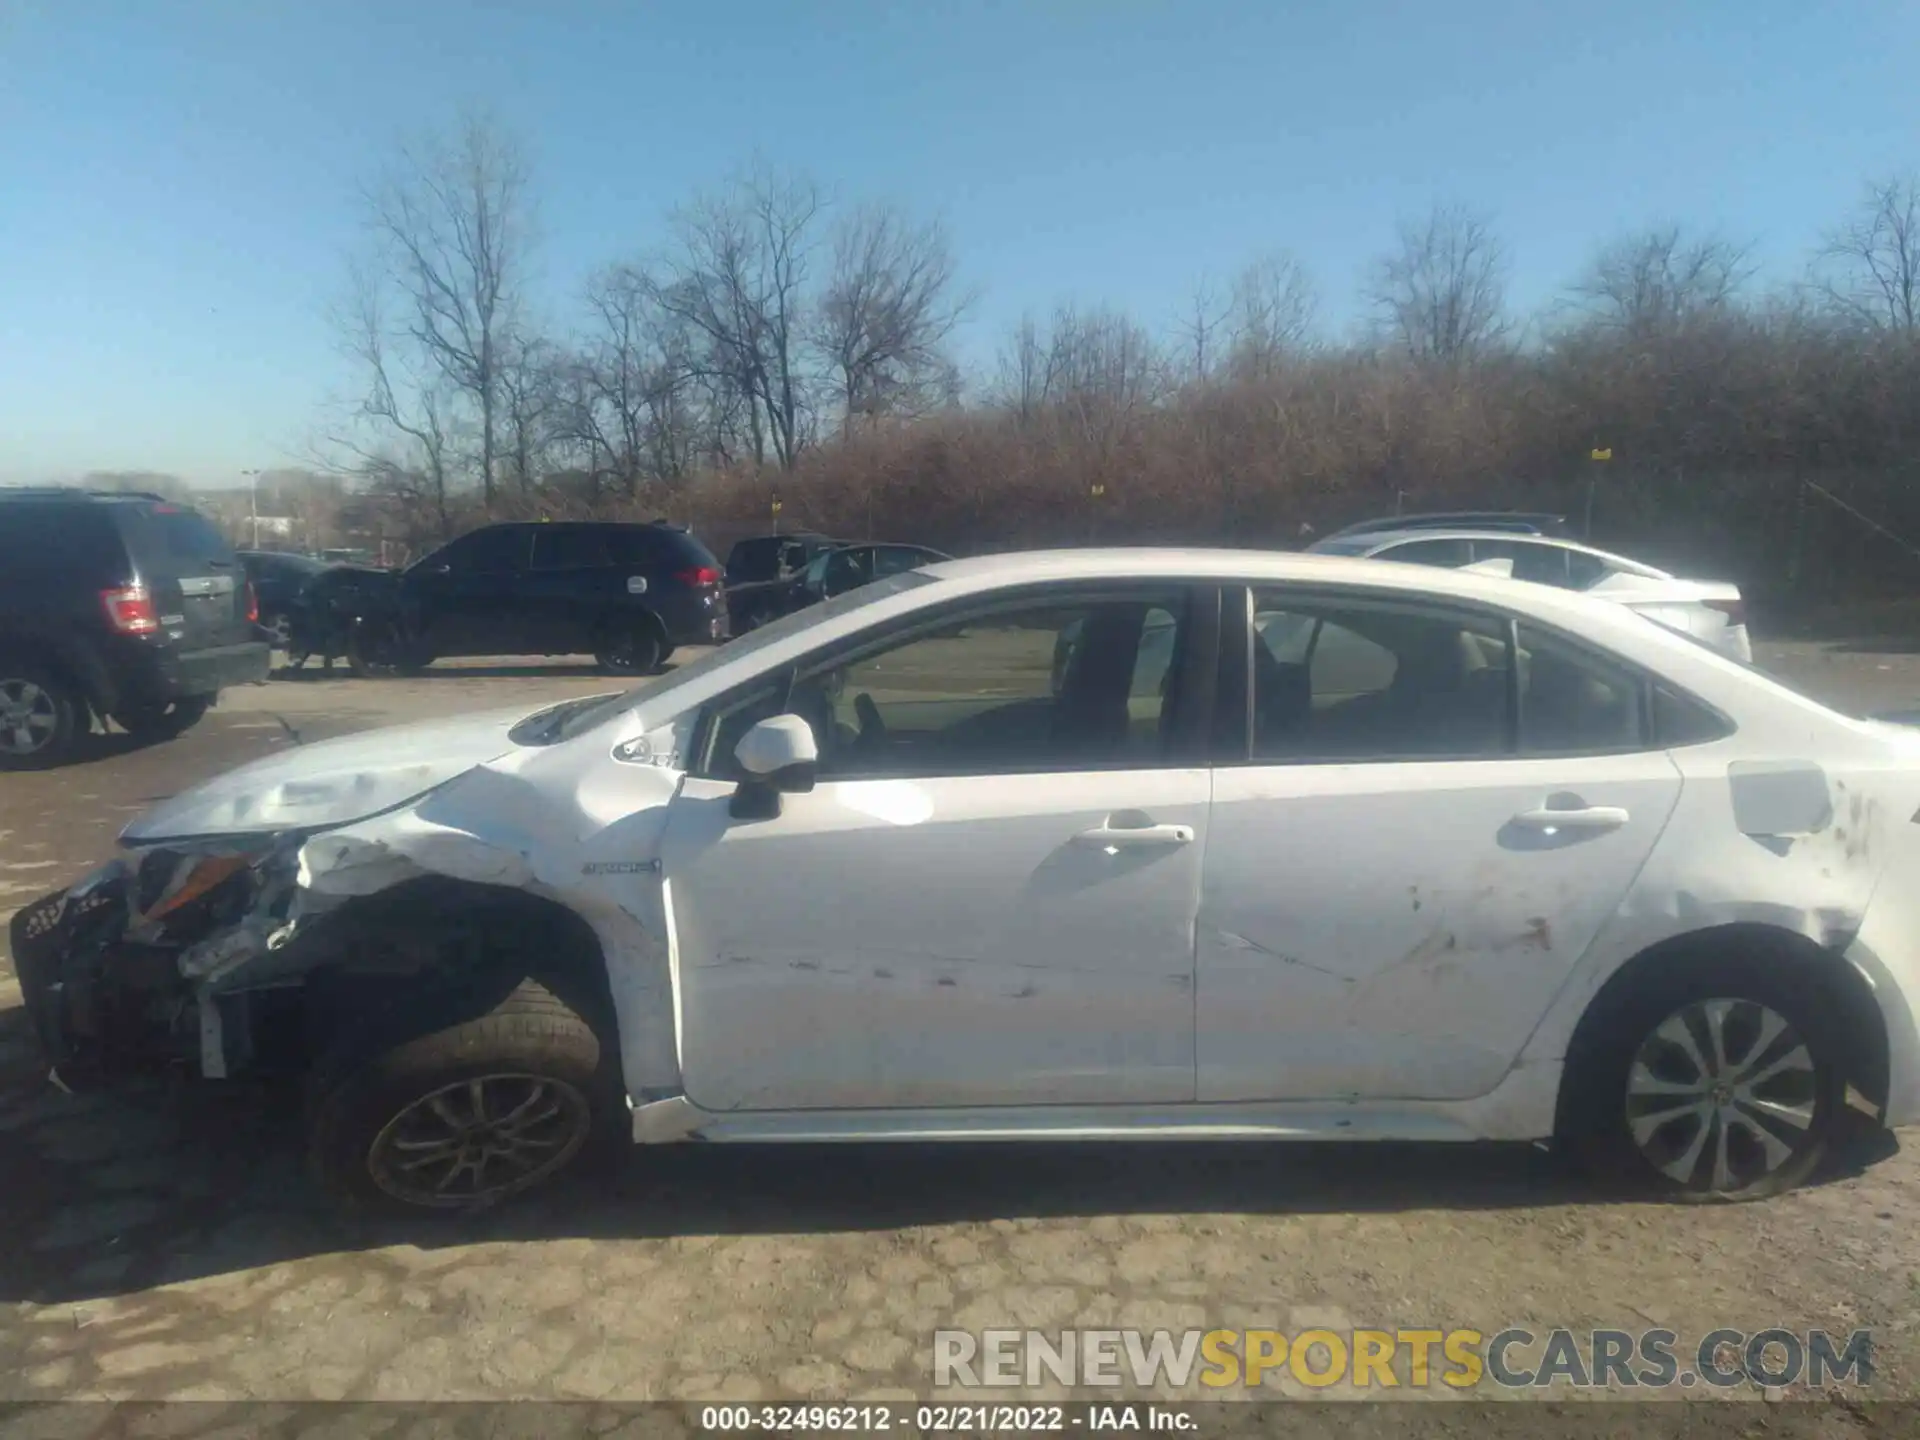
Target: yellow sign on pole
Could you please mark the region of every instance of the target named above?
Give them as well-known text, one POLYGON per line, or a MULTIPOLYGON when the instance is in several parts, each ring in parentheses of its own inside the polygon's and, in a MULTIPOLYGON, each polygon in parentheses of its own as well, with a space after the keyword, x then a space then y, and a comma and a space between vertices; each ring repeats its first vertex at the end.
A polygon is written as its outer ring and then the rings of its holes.
POLYGON ((1612 457, 1612 448, 1595 448, 1591 450, 1590 459, 1597 462, 1610 461, 1612 457))

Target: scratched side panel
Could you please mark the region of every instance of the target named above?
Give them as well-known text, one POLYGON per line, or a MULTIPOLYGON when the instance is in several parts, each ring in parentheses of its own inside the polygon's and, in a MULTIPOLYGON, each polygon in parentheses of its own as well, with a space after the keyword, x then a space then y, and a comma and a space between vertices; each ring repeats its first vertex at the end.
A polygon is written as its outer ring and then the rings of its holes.
POLYGON ((1197 1051, 1200 1100, 1372 1098, 1459 1099, 1486 1094, 1498 1084, 1593 936, 1612 915, 1666 824, 1681 783, 1671 761, 1659 753, 1579 759, 1282 766, 1222 770, 1217 776, 1197 947, 1197 1051), (1619 807, 1628 817, 1620 828, 1600 833, 1541 834, 1513 824, 1515 816, 1574 793, 1586 805, 1619 807))

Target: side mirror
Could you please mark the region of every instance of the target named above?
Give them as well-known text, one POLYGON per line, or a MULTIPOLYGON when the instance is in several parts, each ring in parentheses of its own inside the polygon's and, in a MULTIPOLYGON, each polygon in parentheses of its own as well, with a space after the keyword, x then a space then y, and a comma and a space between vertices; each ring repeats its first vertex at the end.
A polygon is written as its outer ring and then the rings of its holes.
POLYGON ((785 793, 805 793, 814 789, 818 756, 817 742, 809 724, 799 716, 782 714, 758 722, 741 739, 735 747, 735 758, 749 777, 738 784, 730 803, 730 814, 739 819, 767 819, 780 814, 780 796, 785 793))

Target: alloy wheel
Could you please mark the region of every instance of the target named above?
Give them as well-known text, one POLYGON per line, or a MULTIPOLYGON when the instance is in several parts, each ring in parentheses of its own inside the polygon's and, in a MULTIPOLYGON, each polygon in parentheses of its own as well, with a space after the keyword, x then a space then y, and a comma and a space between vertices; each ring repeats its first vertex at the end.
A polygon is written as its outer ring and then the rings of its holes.
POLYGON ((406 1106, 378 1133, 368 1157, 370 1175, 382 1191, 406 1203, 430 1208, 465 1207, 494 1202, 533 1185, 558 1171, 578 1152, 590 1132, 591 1116, 586 1097, 574 1086, 552 1078, 527 1074, 499 1073, 462 1080, 435 1089, 406 1106))
POLYGON ((35 682, 22 678, 0 679, 0 749, 10 754, 24 756, 34 754, 51 742, 59 727, 59 708, 53 696, 35 682))
POLYGON ((1719 997, 1693 1001, 1664 1018, 1643 1040, 1628 1070, 1625 1117, 1632 1141, 1648 1164, 1688 1190, 1719 1194, 1745 1189, 1778 1172, 1815 1139, 1819 1092, 1817 1065, 1805 1039, 1783 1015, 1755 1000, 1719 997))

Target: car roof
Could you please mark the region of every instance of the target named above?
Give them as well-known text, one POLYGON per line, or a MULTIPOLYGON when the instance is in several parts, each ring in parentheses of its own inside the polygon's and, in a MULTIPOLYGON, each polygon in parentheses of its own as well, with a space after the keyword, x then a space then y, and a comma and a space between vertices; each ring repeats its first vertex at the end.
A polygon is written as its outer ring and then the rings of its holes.
POLYGON ((1566 524, 1566 517, 1558 513, 1492 510, 1460 510, 1456 511, 1416 512, 1374 517, 1356 522, 1329 533, 1329 537, 1356 535, 1390 530, 1471 527, 1531 533, 1551 533, 1566 524))
POLYGON ((1557 536, 1527 534, 1495 529, 1434 529, 1414 528, 1344 537, 1352 542, 1366 541, 1375 551, 1413 541, 1458 540, 1482 540, 1540 545, 1586 554, 1619 566, 1646 578, 1671 578, 1665 572, 1644 563, 1573 540, 1557 536))

